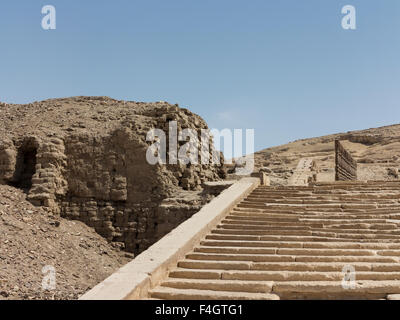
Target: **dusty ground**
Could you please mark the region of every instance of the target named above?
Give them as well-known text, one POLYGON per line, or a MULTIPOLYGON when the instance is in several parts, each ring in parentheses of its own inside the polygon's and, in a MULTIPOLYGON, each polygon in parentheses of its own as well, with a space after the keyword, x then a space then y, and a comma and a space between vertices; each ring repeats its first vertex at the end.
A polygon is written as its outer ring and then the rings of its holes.
POLYGON ((75 299, 111 274, 130 260, 125 253, 114 248, 104 239, 93 230, 81 222, 67 220, 50 215, 41 208, 35 207, 25 200, 25 195, 22 190, 0 184, 0 299, 75 299), (56 272, 56 289, 52 291, 46 291, 42 289, 42 282, 44 275, 41 269, 48 264, 54 267, 56 272))
POLYGON ((270 176, 273 184, 286 184, 288 179, 292 174, 297 164, 301 158, 311 158, 315 160, 320 170, 318 177, 318 181, 330 181, 334 180, 334 162, 335 164, 334 140, 338 139, 342 140, 344 146, 358 162, 358 180, 398 180, 400 164, 400 125, 392 125, 383 127, 337 134, 320 137, 299 140, 283 145, 271 148, 265 149, 255 153, 255 160, 256 170, 262 167, 267 167, 270 171, 270 176))

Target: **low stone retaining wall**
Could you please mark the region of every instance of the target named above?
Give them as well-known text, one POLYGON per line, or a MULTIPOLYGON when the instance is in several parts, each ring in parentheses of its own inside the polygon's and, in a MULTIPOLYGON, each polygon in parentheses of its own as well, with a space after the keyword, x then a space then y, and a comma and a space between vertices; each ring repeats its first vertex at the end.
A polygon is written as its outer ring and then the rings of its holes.
POLYGON ((353 159, 351 155, 348 151, 344 149, 339 140, 335 140, 335 180, 338 181, 353 180, 357 180, 357 162, 353 159))
POLYGON ((238 203, 242 200, 258 186, 260 182, 260 178, 243 178, 235 183, 206 205, 202 209, 180 225, 130 262, 82 296, 79 300, 107 300, 140 299, 146 298, 149 290, 157 285, 167 276, 168 270, 176 264, 178 260, 182 259, 193 247, 197 243, 238 203))

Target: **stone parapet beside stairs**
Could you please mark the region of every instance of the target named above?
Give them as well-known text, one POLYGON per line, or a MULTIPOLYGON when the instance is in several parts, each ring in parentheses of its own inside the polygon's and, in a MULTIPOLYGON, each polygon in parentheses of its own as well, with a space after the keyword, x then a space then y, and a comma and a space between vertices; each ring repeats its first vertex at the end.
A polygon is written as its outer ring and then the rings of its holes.
POLYGON ((174 268, 178 262, 198 244, 234 207, 254 190, 260 183, 260 178, 242 178, 211 201, 199 211, 130 262, 86 293, 80 297, 80 300, 108 300, 139 299, 148 298, 148 294, 152 288, 156 287, 160 282, 166 278, 171 268, 174 268))

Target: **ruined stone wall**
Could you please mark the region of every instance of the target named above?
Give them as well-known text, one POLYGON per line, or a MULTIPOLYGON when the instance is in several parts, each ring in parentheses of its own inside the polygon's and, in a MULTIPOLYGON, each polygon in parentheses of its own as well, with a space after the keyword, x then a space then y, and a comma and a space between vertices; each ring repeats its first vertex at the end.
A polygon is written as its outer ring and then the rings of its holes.
POLYGON ((0 184, 8 184, 26 190, 28 194, 28 199, 34 204, 54 208, 55 212, 58 213, 56 203, 57 196, 66 193, 68 185, 63 176, 65 171, 66 161, 66 157, 64 153, 64 144, 62 140, 56 138, 44 139, 34 136, 29 136, 14 140, 4 139, 0 141, 0 184))
MULTIPOLYGON (((18 186, 18 175, 17 168, 19 150, 27 143, 33 144, 36 150, 36 165, 31 177, 31 185, 26 190, 30 201, 36 205, 48 207, 55 213, 67 218, 83 221, 107 239, 123 249, 136 254, 144 250, 200 209, 206 199, 199 196, 189 199, 177 199, 172 193, 174 184, 179 185, 179 176, 184 177, 187 171, 191 172, 190 167, 177 165, 173 172, 162 166, 154 166, 147 163, 145 156, 147 145, 132 138, 127 130, 118 130, 110 136, 73 135, 61 139, 55 138, 45 141, 34 138, 25 138, 20 141, 0 141, 0 183, 18 186)), ((184 191, 192 195, 191 191, 184 191)))
POLYGON ((12 140, 8 139, 0 140, 0 184, 5 184, 12 180, 15 171, 17 155, 17 151, 14 145, 12 140))
POLYGON ((132 138, 129 130, 120 129, 114 132, 111 136, 73 135, 66 138, 66 151, 67 165, 65 177, 68 183, 68 192, 58 198, 61 209, 61 216, 82 221, 94 228, 100 234, 109 240, 117 243, 128 251, 137 253, 143 250, 158 239, 160 234, 158 224, 163 225, 157 214, 158 207, 161 202, 168 194, 168 183, 164 180, 155 167, 147 163, 145 156, 146 145, 132 138))
POLYGON ((64 140, 53 137, 41 142, 37 142, 36 169, 32 179, 32 186, 29 191, 28 198, 33 204, 52 208, 54 213, 60 214, 60 209, 57 203, 57 199, 58 197, 66 194, 68 189, 68 183, 64 175, 65 175, 67 162, 66 160, 64 140))
POLYGON ((316 164, 316 163, 313 159, 309 158, 302 158, 299 162, 291 177, 288 180, 288 185, 295 186, 306 186, 311 182, 315 182, 318 171, 316 164))
POLYGON ((348 151, 344 149, 339 140, 335 140, 335 181, 353 180, 357 180, 357 162, 353 159, 351 155, 348 151))
MULTIPOLYGON (((189 128, 199 131, 208 127, 201 118, 187 110, 163 102, 150 104, 119 101, 103 97, 76 97, 68 99, 58 99, 21 106, 11 105, 8 109, 0 110, 0 118, 5 120, 4 135, 0 139, 0 183, 13 185, 25 189, 29 200, 36 205, 47 207, 56 214, 85 222, 108 240, 125 249, 136 254, 144 250, 200 209, 210 199, 209 194, 202 192, 202 185, 208 181, 215 181, 225 176, 223 165, 180 164, 152 165, 146 161, 146 151, 153 142, 146 141, 146 134, 151 128, 163 129, 168 135, 168 121, 177 121, 178 130, 189 128), (16 115, 21 115, 17 122, 16 115)), ((209 149, 212 155, 212 140, 209 149)), ((183 140, 180 145, 187 143, 183 140)))

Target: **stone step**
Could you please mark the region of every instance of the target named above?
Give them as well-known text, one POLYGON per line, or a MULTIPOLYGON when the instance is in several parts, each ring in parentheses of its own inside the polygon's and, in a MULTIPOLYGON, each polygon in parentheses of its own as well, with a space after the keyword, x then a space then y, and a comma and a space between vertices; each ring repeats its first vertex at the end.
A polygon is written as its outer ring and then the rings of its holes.
POLYGON ((277 197, 273 196, 269 197, 255 196, 250 196, 245 200, 252 202, 268 203, 289 204, 301 204, 305 205, 312 204, 317 204, 332 203, 336 204, 349 203, 354 203, 381 204, 398 205, 400 200, 400 193, 395 195, 388 195, 384 198, 381 196, 365 196, 365 195, 357 197, 351 196, 324 196, 306 197, 277 197))
POLYGON ((199 246, 194 248, 192 252, 202 253, 229 254, 250 255, 257 259, 259 255, 272 255, 281 254, 288 255, 291 251, 290 255, 311 255, 317 258, 317 255, 328 256, 332 256, 336 254, 339 254, 343 256, 350 256, 354 257, 363 256, 374 256, 378 259, 378 256, 391 257, 400 257, 400 250, 382 248, 384 249, 374 248, 372 250, 359 248, 355 246, 351 246, 350 248, 335 246, 339 248, 304 248, 300 243, 280 243, 275 246, 273 243, 270 247, 263 247, 259 248, 255 247, 228 247, 206 246, 199 246), (354 256, 349 253, 355 252, 354 256), (298 246, 293 246, 293 244, 298 244, 298 246))
POLYGON ((204 290, 192 289, 181 289, 162 287, 160 286, 156 288, 149 291, 150 297, 155 298, 170 300, 279 300, 279 296, 274 294, 264 293, 233 292, 225 291, 204 290))
MULTIPOLYGON (((263 241, 246 241, 224 240, 203 240, 199 243, 204 246, 212 246, 243 247, 267 247, 278 246, 277 241, 283 245, 288 246, 290 245, 286 244, 292 242, 290 247, 313 247, 310 245, 314 242, 318 245, 325 243, 338 243, 342 242, 348 244, 349 239, 339 239, 335 238, 331 239, 322 239, 314 237, 311 241, 307 238, 306 240, 302 239, 305 237, 295 237, 263 236, 263 241)), ((362 242, 358 241, 353 242, 365 243, 363 244, 372 243, 375 247, 377 244, 381 244, 385 245, 389 243, 396 245, 400 242, 390 241, 383 241, 363 240, 362 242)), ((326 248, 330 248, 329 244, 326 248)))
POLYGON ((219 280, 207 279, 188 279, 170 278, 162 283, 161 286, 165 287, 169 287, 179 289, 194 289, 205 290, 226 291, 258 293, 270 293, 272 290, 273 282, 269 281, 264 281, 256 282, 252 281, 232 280, 225 280, 217 279, 219 280))
POLYGON ((375 202, 373 203, 365 203, 363 200, 363 203, 357 202, 348 203, 338 202, 323 202, 319 204, 305 204, 303 203, 291 204, 286 201, 282 203, 271 202, 261 201, 253 201, 245 200, 236 205, 239 207, 251 208, 256 207, 260 207, 262 208, 267 207, 270 209, 279 209, 304 210, 308 210, 313 209, 313 210, 338 209, 376 209, 380 208, 399 209, 400 205, 391 203, 392 204, 379 204, 375 202))
POLYGON ((248 219, 257 219, 265 221, 276 222, 299 222, 299 217, 294 216, 282 215, 279 216, 275 215, 275 216, 264 214, 266 213, 256 213, 236 212, 231 212, 231 214, 227 217, 230 219, 241 219, 239 218, 248 219))
POLYGON ((348 210, 344 211, 330 210, 325 210, 321 211, 315 210, 304 210, 300 211, 286 210, 265 209, 245 208, 235 208, 228 216, 246 216, 283 218, 300 218, 315 217, 329 219, 341 218, 344 219, 373 219, 386 219, 394 217, 399 217, 399 213, 386 211, 387 212, 374 212, 363 210, 348 210))
POLYGON ((323 255, 316 256, 308 255, 292 255, 280 253, 267 255, 237 254, 228 254, 216 253, 212 254, 208 253, 202 253, 198 251, 186 255, 186 259, 195 260, 203 260, 226 261, 237 261, 260 262, 370 262, 391 263, 395 263, 399 262, 399 259, 391 256, 375 256, 377 255, 364 256, 360 255, 352 256, 348 254, 340 256, 338 255, 329 255, 330 253, 323 255))
POLYGON ((385 223, 387 219, 377 219, 373 217, 369 218, 369 219, 353 217, 353 219, 347 216, 347 219, 342 219, 345 217, 322 217, 324 218, 316 217, 304 217, 298 216, 297 218, 293 217, 287 217, 283 216, 279 217, 274 217, 273 215, 257 214, 259 215, 251 214, 247 214, 239 215, 233 214, 227 217, 230 219, 236 219, 236 217, 242 217, 246 219, 251 219, 255 221, 259 220, 271 222, 284 222, 288 223, 289 222, 294 223, 293 225, 297 225, 295 223, 299 223, 304 222, 302 223, 327 224, 342 224, 361 223, 385 223))
POLYGON ((287 255, 293 255, 300 256, 298 255, 317 256, 337 256, 337 255, 341 256, 345 255, 352 256, 374 256, 376 251, 365 249, 356 249, 358 250, 350 249, 325 249, 303 248, 276 248, 276 254, 287 255))
MULTIPOLYGON (((314 272, 292 271, 279 271, 237 270, 215 270, 193 269, 176 268, 176 269, 170 271, 169 278, 190 279, 238 280, 245 281, 342 281, 345 276, 345 272, 314 272)), ((356 274, 356 281, 363 280, 372 280, 376 281, 389 280, 400 280, 400 272, 381 272, 359 271, 356 274)))
MULTIPOLYGON (((359 241, 386 241, 384 240, 396 241, 400 242, 400 238, 396 236, 377 235, 353 234, 335 234, 319 232, 313 232, 312 236, 308 237, 297 235, 282 236, 280 235, 274 235, 274 232, 270 232, 260 231, 261 235, 237 235, 235 230, 233 229, 224 231, 231 231, 230 234, 210 234, 205 237, 206 240, 218 240, 249 241, 272 241, 276 240, 291 241, 323 241, 321 240, 330 241, 348 241, 348 239, 353 239, 359 241)), ((247 232, 250 233, 251 231, 247 232)))
POLYGON ((254 231, 262 231, 266 233, 264 234, 271 235, 306 235, 304 236, 312 235, 312 231, 310 230, 303 230, 299 229, 289 230, 275 229, 269 228, 265 226, 249 225, 226 225, 220 224, 222 225, 218 225, 216 231, 219 230, 233 230, 254 231))
POLYGON ((186 259, 195 260, 203 260, 226 261, 232 261, 265 262, 295 262, 295 257, 291 256, 275 255, 276 254, 268 255, 252 255, 224 254, 216 253, 218 254, 201 253, 195 252, 197 253, 191 253, 186 255, 186 259))
POLYGON ((373 196, 371 197, 381 198, 385 199, 386 196, 394 196, 400 194, 400 189, 381 189, 377 190, 369 189, 336 189, 330 190, 322 189, 318 189, 305 191, 295 191, 273 190, 266 191, 256 190, 252 192, 251 197, 257 197, 273 198, 271 197, 280 198, 284 197, 289 198, 306 198, 323 197, 327 198, 332 197, 365 197, 373 196))
MULTIPOLYGON (((361 209, 365 210, 369 209, 371 210, 375 210, 379 208, 376 204, 353 204, 355 205, 347 204, 336 204, 314 205, 292 205, 284 204, 280 205, 276 204, 258 203, 242 202, 237 204, 237 208, 246 208, 244 209, 258 208, 278 211, 289 210, 293 212, 311 210, 320 210, 326 212, 345 211, 343 210, 350 211, 347 209, 361 209)), ((399 210, 398 206, 393 207, 388 207, 384 209, 394 209, 399 210)))
POLYGON ((321 194, 329 195, 330 194, 356 194, 367 193, 371 194, 394 193, 398 193, 400 190, 398 187, 387 187, 353 188, 339 187, 341 188, 327 188, 319 187, 303 189, 298 188, 294 189, 289 189, 287 186, 283 188, 278 188, 270 187, 270 189, 261 188, 259 189, 255 189, 252 194, 262 194, 267 195, 271 194, 278 195, 282 194, 285 195, 308 194, 314 195, 321 194))
MULTIPOLYGON (((256 191, 258 190, 252 192, 251 195, 253 197, 261 197, 274 199, 289 198, 293 199, 300 198, 315 197, 316 195, 311 192, 306 193, 302 192, 295 193, 279 192, 268 192, 256 191)), ((326 195, 329 196, 331 195, 326 195)))
POLYGON ((381 213, 351 212, 333 212, 311 211, 297 212, 287 211, 265 210, 258 209, 252 210, 250 209, 240 210, 236 208, 226 217, 232 218, 237 216, 242 217, 266 218, 270 219, 273 218, 278 221, 281 219, 305 219, 310 218, 330 220, 339 219, 346 219, 351 222, 354 219, 374 220, 385 219, 395 219, 400 216, 399 214, 387 213, 381 213))
POLYGON ((208 240, 204 240, 199 244, 203 247, 226 247, 230 248, 235 247, 238 249, 245 248, 247 249, 250 248, 254 250, 263 250, 273 248, 312 248, 335 249, 341 248, 342 249, 361 249, 384 250, 395 250, 400 249, 400 243, 359 242, 340 241, 324 242, 306 242, 276 241, 271 241, 253 242, 247 241, 244 244, 243 241, 228 241, 208 240), (248 246, 245 244, 249 244, 248 246))
MULTIPOLYGON (((235 246, 258 247, 269 246, 271 241, 274 242, 278 241, 293 242, 329 242, 348 242, 350 239, 343 239, 322 237, 310 236, 274 236, 260 236, 259 240, 238 240, 230 239, 220 240, 208 239, 201 241, 201 245, 212 246, 235 246)), ((375 239, 363 239, 363 241, 378 241, 375 239)))
MULTIPOLYGON (((276 271, 247 271, 239 270, 237 271, 221 271, 221 279, 256 281, 286 281, 290 282, 295 281, 342 281, 345 277, 345 272, 322 272, 276 271)), ((382 280, 400 280, 400 272, 368 272, 358 271, 356 274, 356 281, 361 280, 371 280, 375 281, 382 280)), ((179 272, 176 274, 184 275, 190 277, 189 273, 179 272)))
POLYGON ((346 242, 350 240, 361 242, 400 242, 400 238, 397 236, 374 235, 370 236, 369 235, 333 234, 330 237, 328 233, 314 233, 310 236, 300 235, 276 235, 272 234, 268 235, 251 236, 241 235, 220 235, 214 234, 206 236, 206 241, 233 241, 242 242, 242 244, 235 244, 235 246, 247 246, 246 243, 250 246, 263 246, 263 242, 276 241, 312 242, 346 242))
POLYGON ((345 205, 352 206, 357 206, 361 203, 369 205, 373 208, 387 207, 392 208, 399 208, 400 204, 391 200, 369 200, 361 199, 335 200, 331 199, 321 200, 315 200, 299 199, 295 200, 281 199, 267 199, 251 198, 246 201, 241 203, 257 204, 269 206, 274 206, 272 205, 281 206, 303 206, 308 208, 312 208, 316 206, 320 206, 327 205, 337 206, 340 208, 345 205))
MULTIPOLYGON (((232 229, 224 228, 225 229, 220 228, 219 229, 213 230, 212 229, 211 234, 207 235, 211 238, 207 238, 209 239, 214 239, 210 236, 221 235, 225 235, 244 236, 248 236, 255 237, 254 240, 260 240, 259 236, 273 234, 269 232, 275 232, 275 233, 279 235, 282 233, 278 232, 283 230, 269 229, 265 230, 247 229, 242 229, 230 228, 232 229)), ((291 232, 302 231, 300 230, 292 230, 291 232)), ((252 240, 249 238, 245 240, 252 240)))
POLYGON ((285 214, 272 212, 264 213, 252 213, 244 212, 242 213, 232 212, 232 214, 226 217, 226 219, 233 220, 251 220, 254 222, 258 221, 262 222, 281 223, 292 223, 293 227, 300 223, 324 223, 337 224, 342 223, 346 224, 355 223, 386 223, 389 219, 391 223, 395 223, 399 220, 394 220, 389 216, 385 217, 369 215, 365 215, 359 216, 351 214, 334 214, 326 215, 317 213, 297 214, 285 214))
POLYGON ((342 242, 332 243, 326 242, 311 242, 303 243, 302 247, 305 248, 327 248, 325 249, 334 248, 357 249, 361 249, 384 250, 393 250, 400 249, 400 243, 385 243, 373 242, 367 243, 369 242, 357 242, 342 242))
POLYGON ((262 210, 257 209, 252 211, 247 209, 242 211, 236 210, 232 211, 226 218, 233 219, 237 217, 256 219, 270 220, 273 219, 278 222, 298 221, 301 219, 314 219, 337 220, 346 220, 349 222, 357 219, 356 222, 361 223, 360 219, 366 222, 371 223, 376 220, 378 221, 393 220, 393 222, 399 224, 400 222, 400 214, 396 213, 376 213, 354 212, 330 212, 310 211, 298 212, 296 213, 287 211, 285 212, 262 210))
MULTIPOLYGON (((365 185, 369 186, 372 185, 376 186, 377 185, 387 185, 400 186, 400 181, 395 180, 391 181, 381 180, 372 180, 362 181, 358 180, 356 181, 343 181, 325 182, 327 181, 321 182, 314 182, 313 181, 312 186, 322 186, 320 187, 326 186, 347 185, 349 186, 354 185, 361 185, 361 186, 365 185)), ((262 187, 266 187, 264 186, 259 186, 262 187)))
POLYGON ((271 227, 271 223, 267 221, 263 221, 259 222, 260 221, 244 220, 235 220, 226 219, 222 220, 220 225, 228 226, 233 225, 246 225, 263 226, 271 230, 311 230, 311 226, 305 225, 306 224, 299 225, 295 225, 288 223, 287 223, 283 225, 272 225, 271 227))
MULTIPOLYGON (((227 218, 221 221, 221 223, 226 224, 238 225, 242 224, 259 225, 264 225, 269 226, 276 229, 282 228, 286 230, 302 228, 306 227, 309 228, 313 227, 313 226, 317 227, 321 227, 325 226, 321 223, 311 223, 296 221, 296 225, 292 222, 279 222, 264 220, 256 219, 258 220, 240 219, 236 219, 234 218, 232 219, 228 217, 227 218)), ((354 225, 349 223, 348 225, 354 225)))
MULTIPOLYGON (((225 230, 234 230, 246 232, 264 232, 263 234, 270 234, 293 235, 313 235, 318 232, 334 233, 338 234, 338 233, 342 234, 349 233, 354 234, 377 235, 391 235, 398 236, 400 235, 400 231, 395 230, 374 229, 363 229, 359 228, 351 229, 346 229, 338 227, 332 227, 332 225, 328 225, 321 227, 302 226, 282 227, 276 227, 264 224, 263 225, 249 224, 235 224, 228 223, 230 224, 221 223, 223 224, 218 225, 216 229, 211 232, 214 233, 221 233, 225 230)), ((260 234, 262 233, 253 233, 256 234, 260 234)))
POLYGON ((359 299, 385 299, 388 294, 395 294, 400 293, 400 281, 367 281, 356 281, 353 287, 344 288, 341 281, 314 281, 276 282, 274 283, 272 292, 277 294, 283 299, 314 299, 317 297, 321 299, 344 299, 348 298, 359 299))
POLYGON ((382 185, 374 185, 370 184, 372 185, 348 186, 344 185, 332 186, 317 186, 319 187, 314 189, 321 191, 355 191, 359 192, 363 191, 368 192, 379 192, 383 191, 388 190, 394 191, 399 190, 399 186, 393 185, 392 186, 386 185, 380 184, 382 185))
MULTIPOLYGON (((356 233, 352 234, 344 233, 337 233, 335 238, 346 239, 356 239, 354 240, 361 239, 382 240, 387 239, 400 240, 400 236, 396 235, 384 234, 380 234, 376 233, 372 234, 366 234, 356 233)), ((320 236, 326 236, 331 233, 319 232, 313 232, 313 235, 320 236)))
POLYGON ((329 213, 355 213, 374 214, 378 215, 393 214, 400 214, 400 206, 392 206, 388 207, 378 206, 368 207, 365 205, 355 205, 349 206, 351 205, 324 206, 306 206, 302 205, 282 206, 275 205, 261 204, 253 204, 249 205, 245 204, 238 204, 235 211, 241 211, 262 210, 263 212, 267 212, 286 213, 295 214, 312 212, 329 213))
POLYGON ((359 230, 394 230, 398 229, 398 225, 394 223, 388 222, 386 223, 365 224, 354 224, 356 223, 350 224, 352 223, 344 224, 333 224, 329 225, 329 228, 335 229, 348 230, 354 230, 355 228, 359 230))
POLYGON ((298 262, 345 262, 349 263, 356 262, 367 262, 394 263, 398 263, 400 259, 393 257, 386 257, 389 259, 383 258, 385 257, 371 256, 369 257, 359 256, 312 256, 314 257, 309 256, 296 256, 295 261, 298 262))
POLYGON ((357 196, 353 195, 329 196, 314 196, 292 197, 288 197, 282 196, 278 197, 274 196, 256 195, 251 195, 246 198, 247 201, 254 202, 262 202, 296 204, 313 204, 336 203, 361 203, 359 202, 368 203, 399 204, 400 196, 400 192, 399 194, 385 195, 387 196, 377 195, 365 195, 365 194, 357 196))
POLYGON ((294 217, 288 218, 284 217, 280 218, 274 218, 273 216, 265 214, 261 215, 261 214, 255 216, 247 215, 240 215, 234 214, 226 217, 226 220, 238 222, 235 224, 244 223, 249 220, 255 223, 261 223, 273 225, 291 226, 302 225, 318 225, 329 224, 334 225, 341 224, 345 225, 364 224, 385 224, 389 223, 397 226, 397 224, 394 220, 386 219, 375 219, 377 218, 369 219, 356 219, 358 220, 350 219, 339 219, 315 218, 292 218, 294 217))
MULTIPOLYGON (((323 223, 309 223, 306 221, 300 221, 294 225, 293 223, 281 222, 273 222, 260 220, 258 221, 251 220, 233 219, 228 219, 228 218, 221 221, 222 224, 231 225, 239 225, 243 224, 248 225, 257 225, 268 226, 272 229, 299 230, 303 228, 306 230, 310 230, 314 228, 324 228, 325 226, 323 223)), ((391 222, 383 222, 384 220, 380 223, 337 223, 330 221, 326 226, 328 228, 346 230, 352 229, 356 228, 360 230, 396 230, 400 229, 398 224, 391 222)))
POLYGON ((393 204, 397 203, 400 199, 400 192, 389 194, 367 194, 363 193, 359 194, 352 193, 348 194, 344 194, 320 195, 316 194, 304 195, 301 197, 297 195, 293 197, 286 195, 277 196, 275 195, 269 195, 264 193, 256 194, 252 193, 243 201, 266 201, 284 203, 288 203, 292 202, 306 204, 309 202, 312 204, 318 204, 318 202, 327 203, 346 201, 350 201, 354 203, 358 203, 362 202, 369 203, 382 203, 393 204))
MULTIPOLYGON (((255 255, 276 254, 278 247, 273 244, 272 243, 270 247, 261 248, 247 247, 228 247, 206 246, 198 246, 193 249, 193 252, 212 253, 220 253, 225 254, 223 253, 232 254, 248 254, 255 255)), ((285 244, 281 244, 285 247, 286 247, 285 244)))
POLYGON ((400 241, 400 236, 398 235, 383 234, 375 232, 376 233, 364 233, 360 232, 351 234, 347 232, 342 233, 336 232, 313 231, 294 231, 280 232, 276 230, 261 230, 245 229, 241 230, 233 229, 220 229, 216 230, 213 230, 211 234, 207 235, 205 239, 212 240, 236 240, 259 241, 273 240, 277 237, 281 237, 278 239, 296 240, 297 238, 292 237, 302 237, 304 241, 312 241, 324 239, 328 241, 336 239, 341 240, 351 239, 360 240, 384 240, 386 239, 394 241, 400 241), (307 232, 311 235, 306 239, 303 238, 307 236, 307 232))
MULTIPOLYGON (((313 187, 319 189, 317 190, 332 189, 343 189, 345 188, 359 190, 366 189, 377 190, 381 189, 388 188, 391 190, 399 189, 400 187, 397 183, 391 183, 397 181, 385 181, 379 182, 373 181, 369 181, 365 183, 357 183, 349 184, 349 181, 346 181, 346 183, 331 182, 324 185, 319 183, 307 187, 309 188, 313 187)), ((282 189, 287 189, 285 188, 279 188, 282 189)))
MULTIPOLYGON (((309 263, 297 262, 256 262, 234 261, 191 260, 190 260, 186 259, 178 262, 178 268, 197 269, 210 269, 233 270, 246 270, 289 271, 303 271, 308 272, 321 271, 340 271, 349 264, 342 262, 313 262, 309 263)), ((357 271, 391 272, 400 272, 400 264, 396 263, 391 263, 355 262, 350 265, 357 271)))

